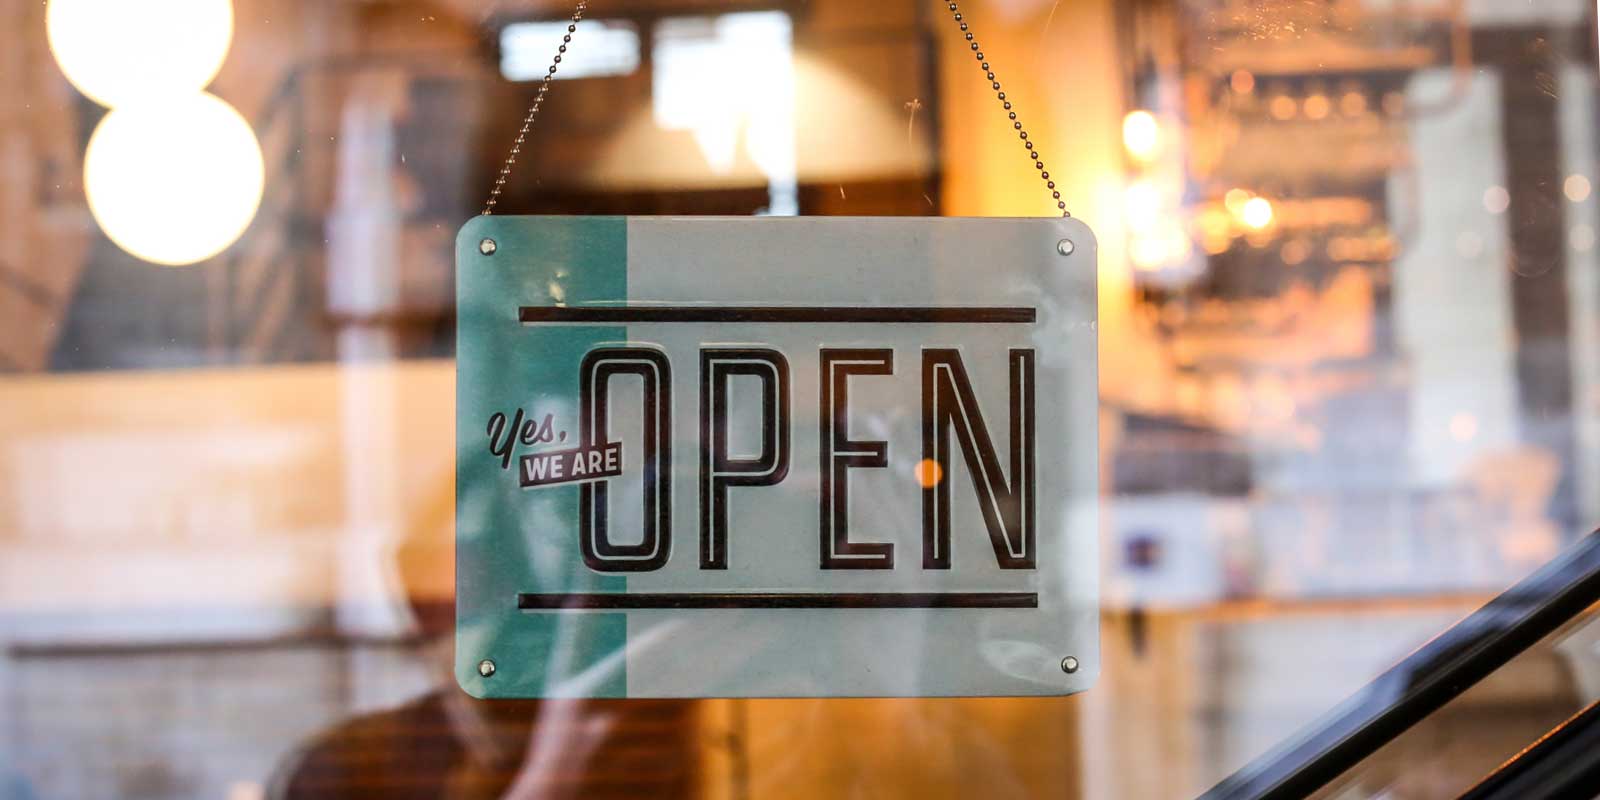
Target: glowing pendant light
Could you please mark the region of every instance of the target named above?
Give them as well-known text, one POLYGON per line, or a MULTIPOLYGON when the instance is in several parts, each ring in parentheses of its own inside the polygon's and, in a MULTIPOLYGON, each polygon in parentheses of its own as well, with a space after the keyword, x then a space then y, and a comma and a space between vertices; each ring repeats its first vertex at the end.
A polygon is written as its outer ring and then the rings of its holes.
POLYGON ((84 161, 84 183, 90 210, 105 234, 122 249, 144 260, 163 265, 186 265, 210 258, 237 241, 257 213, 264 185, 264 164, 259 142, 245 119, 228 103, 203 91, 217 73, 231 45, 234 17, 230 0, 49 0, 46 16, 50 48, 67 79, 87 97, 112 109, 95 128, 84 161))

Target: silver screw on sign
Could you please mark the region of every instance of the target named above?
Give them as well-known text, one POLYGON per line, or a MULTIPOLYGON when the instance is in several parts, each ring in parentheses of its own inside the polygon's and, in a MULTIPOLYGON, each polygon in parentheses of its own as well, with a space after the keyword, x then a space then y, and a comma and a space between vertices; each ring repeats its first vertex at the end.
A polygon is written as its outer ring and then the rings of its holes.
POLYGON ((1061 660, 1061 668, 1064 673, 1071 674, 1076 673, 1080 666, 1079 660, 1073 656, 1067 656, 1061 660))
POLYGON ((486 256, 493 255, 497 250, 497 244, 493 239, 485 238, 480 241, 479 247, 480 253, 486 256))
POLYGON ((1071 256, 1075 250, 1075 244, 1069 239, 1063 239, 1058 242, 1057 249, 1059 254, 1063 256, 1071 256))
POLYGON ((478 670, 481 676, 485 678, 491 677, 496 673, 497 669, 495 664, 492 660, 484 659, 478 665, 478 670))

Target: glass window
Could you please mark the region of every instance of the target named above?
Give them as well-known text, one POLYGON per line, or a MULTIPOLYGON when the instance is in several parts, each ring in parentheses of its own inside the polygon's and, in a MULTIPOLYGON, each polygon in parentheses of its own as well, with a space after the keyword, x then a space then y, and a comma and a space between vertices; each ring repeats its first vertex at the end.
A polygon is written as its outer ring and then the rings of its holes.
MULTIPOLYGON (((588 8, 550 82, 543 81, 570 25, 566 4, 468 0, 49 0, 0 8, 0 797, 779 797, 838 796, 1166 798, 1198 795, 1296 735, 1397 662, 1600 527, 1600 76, 1595 5, 1584 0, 1136 0, 969 0, 958 7, 996 76, 985 76, 947 3, 930 0, 608 0, 588 8), (456 232, 482 209, 516 145, 496 214, 1054 217, 1056 194, 1098 238, 1100 679, 1090 691, 1064 698, 478 701, 451 678, 456 575, 456 232), (1035 164, 1001 102, 1026 124, 1035 164)), ((1573 626, 1533 647, 1329 785, 1327 797, 1453 797, 1600 695, 1588 628, 1573 626)), ((916 263, 883 263, 913 285, 930 274, 916 263)))

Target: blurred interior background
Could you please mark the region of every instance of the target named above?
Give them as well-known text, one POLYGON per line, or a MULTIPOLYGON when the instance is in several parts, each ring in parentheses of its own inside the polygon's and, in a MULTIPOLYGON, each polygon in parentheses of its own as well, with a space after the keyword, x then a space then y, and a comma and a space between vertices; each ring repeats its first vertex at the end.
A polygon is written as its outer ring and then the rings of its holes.
MULTIPOLYGON (((653 757, 682 766, 670 779, 704 797, 927 796, 1179 797, 1200 791, 1305 724, 1429 637, 1600 523, 1600 109, 1594 4, 1584 0, 969 0, 961 4, 1072 210, 1100 237, 1104 675, 1092 693, 1056 701, 708 701, 686 707, 653 757)), ((453 594, 453 238, 480 208, 572 9, 546 0, 0 0, 0 797, 264 797, 304 743, 345 721, 453 686, 432 650, 453 594)), ((577 33, 498 210, 571 214, 1050 215, 1054 208, 942 3, 934 0, 595 0, 577 33)), ((1346 796, 1450 797, 1600 691, 1594 637, 1579 631, 1547 645, 1451 708, 1444 722, 1345 783, 1346 796)))

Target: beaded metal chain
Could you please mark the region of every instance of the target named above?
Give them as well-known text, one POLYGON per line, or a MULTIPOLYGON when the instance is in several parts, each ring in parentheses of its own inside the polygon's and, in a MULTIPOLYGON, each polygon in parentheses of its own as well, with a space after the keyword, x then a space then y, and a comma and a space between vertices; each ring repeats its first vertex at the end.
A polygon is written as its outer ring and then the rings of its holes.
POLYGON ((1060 211, 1064 217, 1070 217, 1061 194, 1046 168, 1034 143, 1029 139, 1029 135, 1020 121, 1011 101, 1007 97, 991 66, 959 8, 957 2, 949 2, 948 7, 980 65, 1008 116, 1035 166, 1060 211))
MULTIPOLYGON (((502 167, 483 211, 483 215, 492 215, 494 209, 560 64, 587 6, 587 0, 578 0, 563 39, 527 113, 509 154, 502 167)), ((1060 193, 1045 166, 1039 154, 1002 87, 956 2, 949 2, 948 7, 1001 103, 1035 167, 1064 217, 1070 217, 1060 193)))
POLYGON ((492 214, 513 167, 555 75, 564 55, 567 51, 577 27, 587 7, 587 0, 578 0, 557 53, 542 80, 536 95, 527 113, 509 154, 500 171, 482 214, 486 216, 492 214))

